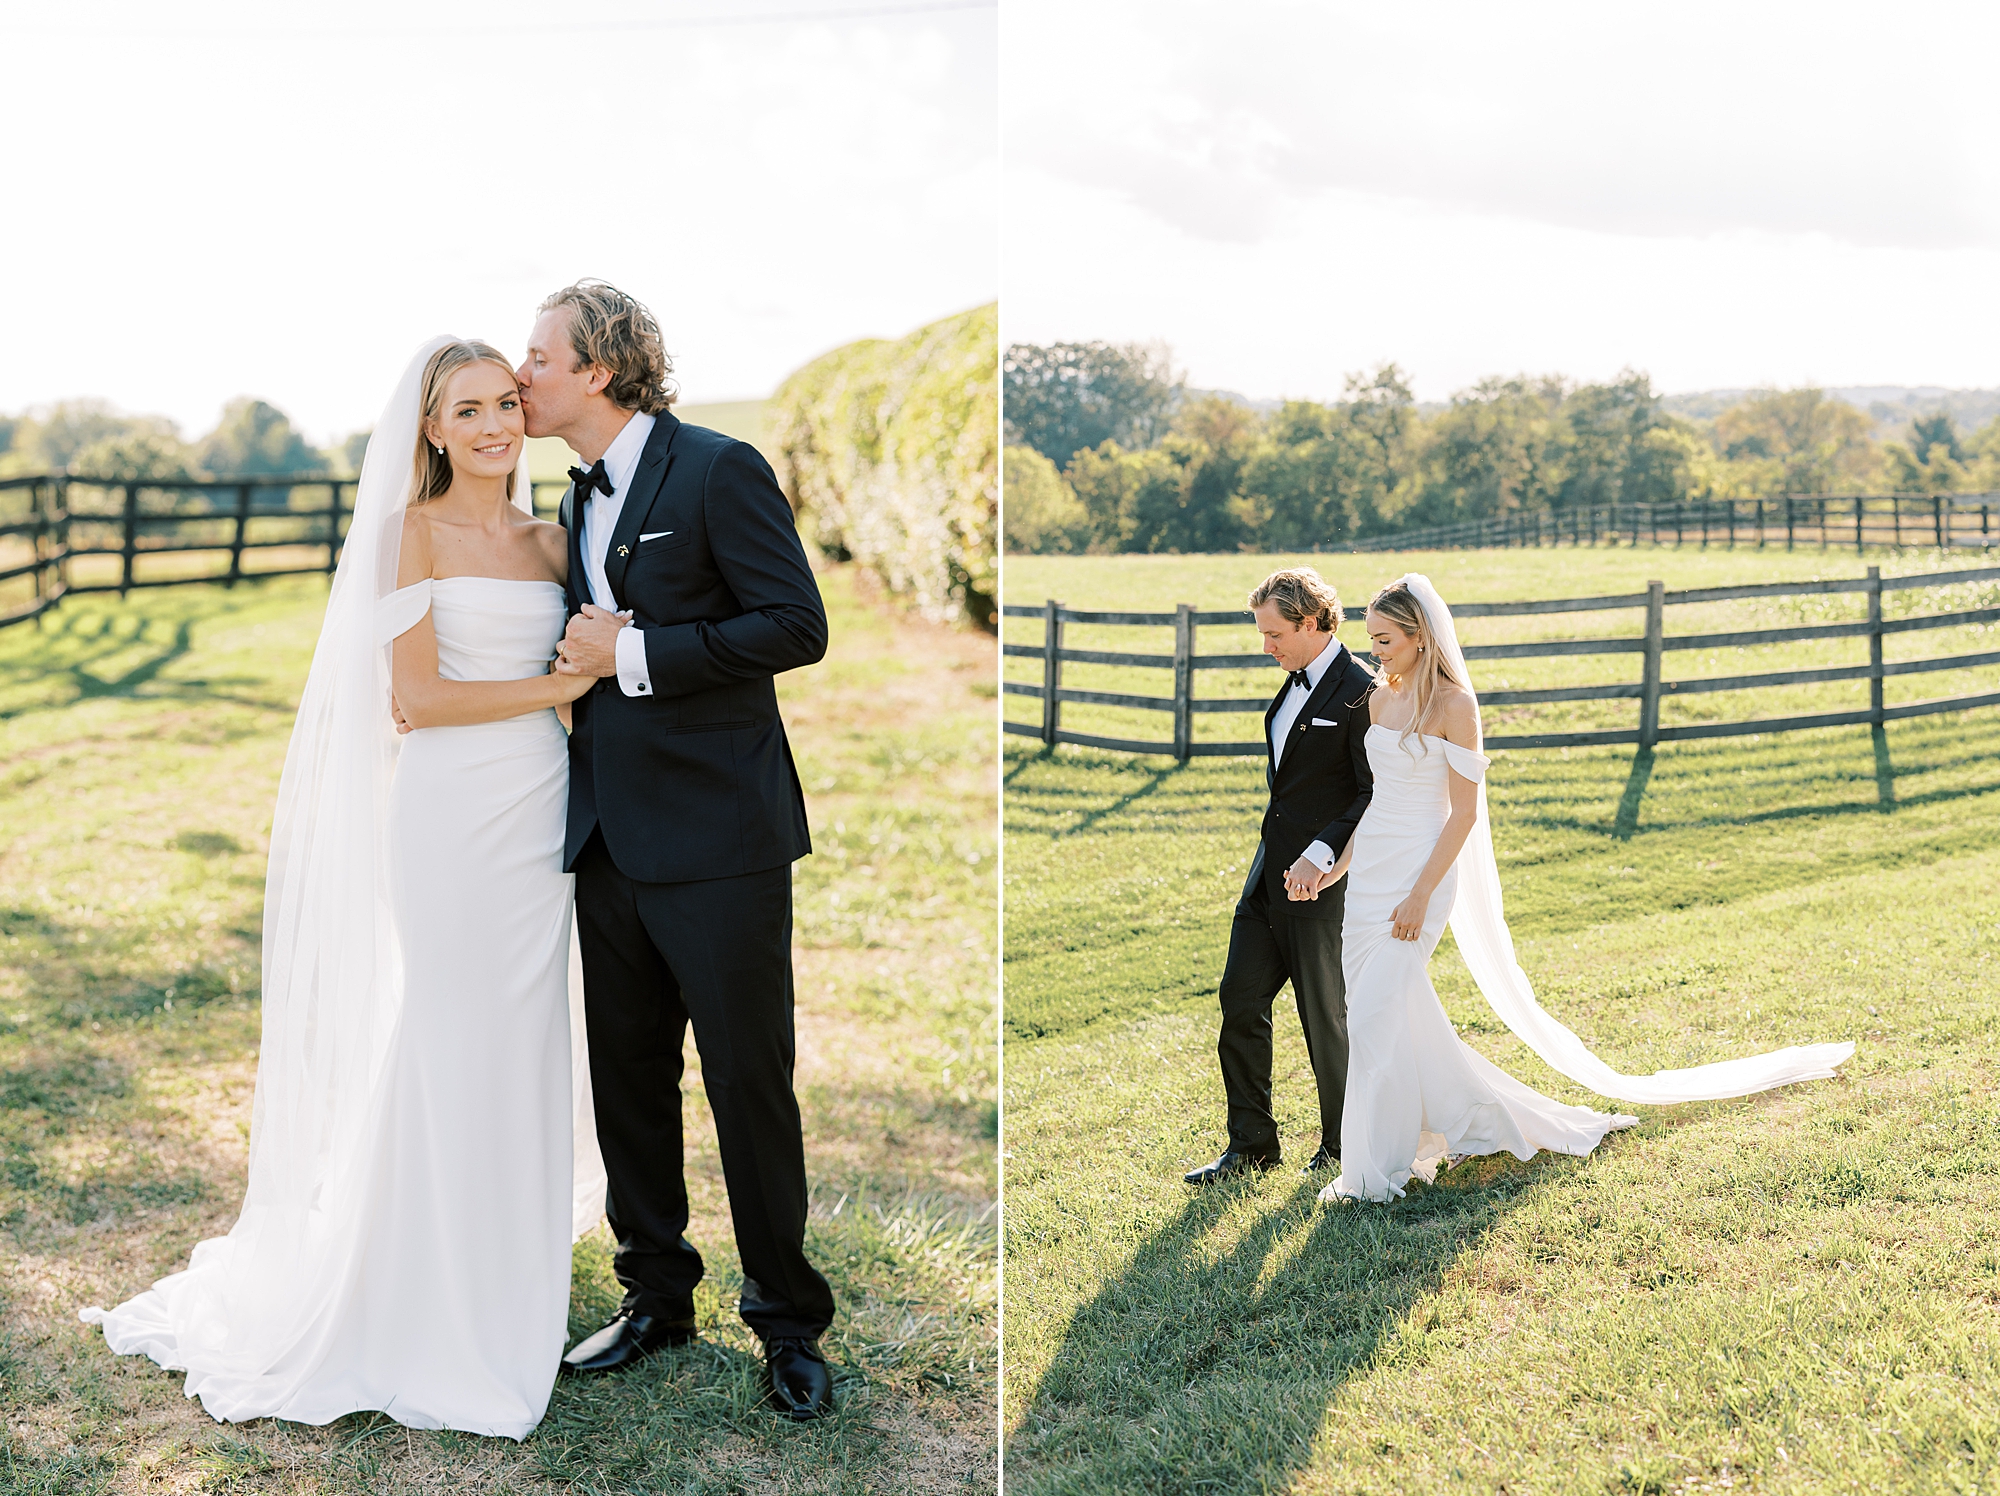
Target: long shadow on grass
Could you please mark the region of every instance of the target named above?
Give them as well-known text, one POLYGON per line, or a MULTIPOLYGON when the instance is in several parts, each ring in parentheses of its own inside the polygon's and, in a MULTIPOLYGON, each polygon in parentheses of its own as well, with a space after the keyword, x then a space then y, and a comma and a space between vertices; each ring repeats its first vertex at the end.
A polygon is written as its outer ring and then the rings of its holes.
POLYGON ((1452 1261, 1478 1246, 1542 1169, 1503 1158, 1466 1167, 1465 1181, 1413 1187, 1410 1196, 1386 1206, 1318 1206, 1319 1177, 1300 1182, 1288 1197, 1219 1250, 1215 1238, 1234 1228, 1244 1186, 1196 1193, 1074 1317, 1013 1440, 1008 1469, 1023 1489, 1039 1492, 1279 1491, 1307 1464, 1327 1410, 1346 1378, 1366 1369, 1393 1341, 1397 1327, 1420 1300, 1438 1290, 1452 1261))
MULTIPOLYGON (((140 613, 134 630, 119 629, 101 613, 58 614, 55 626, 40 637, 40 647, 32 655, 0 665, 0 677, 15 685, 58 679, 71 688, 58 699, 0 708, 0 721, 39 712, 63 709, 103 698, 133 698, 156 683, 162 671, 192 652, 195 626, 228 617, 227 607, 194 618, 171 619, 140 613), (150 651, 137 663, 115 673, 100 670, 102 662, 129 653, 137 647, 150 651), (172 628, 171 638, 156 637, 155 624, 172 628)), ((293 703, 230 693, 227 681, 175 679, 146 691, 148 699, 219 700, 272 712, 293 711, 293 703)))

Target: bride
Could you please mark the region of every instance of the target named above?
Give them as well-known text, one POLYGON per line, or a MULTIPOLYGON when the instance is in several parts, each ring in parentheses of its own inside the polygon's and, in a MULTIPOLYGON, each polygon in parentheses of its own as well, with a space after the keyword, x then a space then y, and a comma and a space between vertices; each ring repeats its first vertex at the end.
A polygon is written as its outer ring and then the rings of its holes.
POLYGON ((440 337, 419 350, 375 428, 285 764, 272 832, 265 910, 261 1046, 244 1208, 228 1235, 197 1244, 188 1267, 114 1310, 84 1309, 117 1354, 140 1353, 186 1374, 186 1391, 220 1421, 272 1416, 320 1425, 353 1411, 379 1410, 410 1426, 524 1437, 544 1415, 564 1343, 572 1234, 595 1223, 603 1192, 569 991, 572 878, 561 870, 568 774, 562 714, 593 678, 547 671, 565 624, 565 532, 531 517, 520 394, 506 359, 489 345, 440 337), (399 745, 389 711, 392 691, 413 731, 399 745))
POLYGON ((1451 614, 1427 577, 1412 573, 1375 595, 1365 618, 1383 681, 1371 695, 1366 749, 1375 782, 1371 802, 1342 856, 1312 887, 1291 886, 1292 899, 1308 898, 1347 875, 1342 943, 1350 1048, 1340 1145, 1341 1172, 1319 1198, 1383 1201, 1402 1195, 1412 1175, 1431 1182, 1441 1161, 1505 1151, 1525 1160, 1539 1150, 1585 1155, 1611 1130, 1636 1125, 1637 1118, 1558 1103, 1512 1078, 1459 1039, 1428 978, 1427 965, 1448 921, 1479 990, 1511 1030, 1557 1071, 1603 1095, 1651 1105, 1738 1096, 1830 1074, 1853 1053, 1853 1043, 1820 1044, 1645 1077, 1622 1076, 1591 1054, 1577 1036, 1540 1008, 1515 956, 1503 912, 1485 797, 1479 711, 1451 614))

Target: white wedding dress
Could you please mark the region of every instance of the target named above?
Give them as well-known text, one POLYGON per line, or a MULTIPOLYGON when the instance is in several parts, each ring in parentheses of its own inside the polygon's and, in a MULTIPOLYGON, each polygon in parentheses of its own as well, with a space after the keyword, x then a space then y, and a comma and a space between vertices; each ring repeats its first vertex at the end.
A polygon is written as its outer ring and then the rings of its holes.
MULTIPOLYGON (((567 739, 552 710, 490 723, 417 729, 404 740, 391 791, 389 881, 404 973, 401 1019, 388 1047, 347 1260, 335 1266, 343 1280, 277 1365, 231 1366, 226 1306, 204 1302, 232 1255, 230 1237, 200 1243, 189 1268, 99 1319, 112 1349, 188 1369, 187 1388, 219 1420, 277 1417, 317 1425, 359 1410, 382 1410, 407 1425, 523 1438, 544 1414, 563 1348, 569 1299, 572 1177, 569 973, 573 877, 561 870, 568 788, 567 739), (183 1338, 212 1328, 215 1358, 183 1338)), ((460 577, 416 583, 382 602, 381 632, 391 639, 431 612, 441 676, 455 680, 517 679, 543 673, 565 626, 564 592, 554 582, 460 577)))
POLYGON ((1516 1081, 1462 1041, 1442 1008, 1426 968, 1454 907, 1460 871, 1454 864, 1432 895, 1418 941, 1395 940, 1390 915, 1414 887, 1449 816, 1448 773, 1482 782, 1488 759, 1439 737, 1400 734, 1376 723, 1366 731, 1365 745, 1374 779, 1373 795, 1354 834, 1341 938, 1350 1049, 1340 1140, 1341 1174, 1322 1194, 1381 1202, 1402 1195, 1412 1175, 1431 1182, 1442 1159, 1508 1151, 1524 1161, 1540 1150, 1582 1155, 1594 1149, 1608 1130, 1637 1124, 1631 1115, 1609 1115, 1555 1101, 1516 1081))
MULTIPOLYGON (((393 640, 430 613, 442 677, 459 680, 521 679, 544 672, 566 624, 563 589, 552 581, 457 577, 395 587, 423 370, 448 337, 420 347, 376 426, 288 751, 273 823, 264 912, 261 1040, 245 1202, 228 1235, 196 1244, 188 1267, 114 1309, 83 1308, 117 1354, 140 1353, 186 1374, 185 1390, 220 1421, 275 1417, 313 1424, 376 1409, 407 1425, 524 1438, 545 1412, 564 1346, 572 1240, 600 1220, 605 1187, 592 1118, 572 915, 573 877, 562 870, 568 786, 567 738, 552 709, 485 724, 423 728, 398 739, 389 716, 393 640)), ((515 504, 527 507, 526 468, 515 478, 515 504)))
MULTIPOLYGON (((1448 922, 1469 972, 1487 1003, 1517 1037, 1558 1072, 1604 1096, 1638 1103, 1669 1104, 1734 1097, 1832 1075, 1855 1052, 1852 1041, 1811 1044, 1645 1076, 1620 1074, 1590 1051, 1578 1036, 1540 1006, 1515 954, 1504 911, 1485 788, 1486 756, 1443 739, 1371 725, 1364 741, 1374 779, 1372 798, 1352 837, 1342 936, 1350 1047, 1340 1143, 1341 1172, 1319 1198, 1384 1201, 1401 1196, 1412 1176, 1433 1181, 1440 1160, 1507 1151, 1525 1160, 1539 1150, 1586 1154, 1612 1129, 1633 1126, 1637 1119, 1559 1103, 1516 1081, 1463 1043, 1444 1013, 1426 968, 1448 922), (1453 770, 1476 786, 1476 817, 1458 856, 1430 900, 1418 941, 1394 940, 1390 915, 1414 887, 1450 815, 1448 776, 1453 770)), ((1430 644, 1448 676, 1477 699, 1449 608, 1426 576, 1411 573, 1400 579, 1421 607, 1430 644)))

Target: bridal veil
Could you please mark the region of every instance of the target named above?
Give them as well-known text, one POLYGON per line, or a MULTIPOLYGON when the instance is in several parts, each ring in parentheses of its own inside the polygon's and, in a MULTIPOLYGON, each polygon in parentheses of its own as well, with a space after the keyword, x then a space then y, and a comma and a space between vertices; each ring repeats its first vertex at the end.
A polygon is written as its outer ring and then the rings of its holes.
MULTIPOLYGON (((1853 1042, 1813 1044, 1695 1067, 1635 1076, 1618 1073, 1591 1052, 1577 1035, 1543 1009, 1517 959, 1504 914, 1484 781, 1478 785, 1478 817, 1458 859, 1459 886, 1449 924, 1462 956, 1482 995, 1508 1028, 1554 1069, 1601 1095, 1635 1103, 1667 1104, 1741 1096, 1804 1080, 1827 1078, 1854 1053, 1853 1042)), ((1471 680, 1450 610, 1426 575, 1411 573, 1401 579, 1422 607, 1431 641, 1453 678, 1472 691, 1471 680)))
MULTIPOLYGON (((189 1268, 117 1311, 85 1310, 84 1318, 117 1332, 118 1348, 189 1370, 189 1395, 205 1373, 234 1380, 304 1367, 327 1330, 325 1310, 351 1272, 373 1120, 381 1104, 381 1080, 403 1003, 403 972, 391 903, 388 814, 399 743, 390 715, 390 643, 395 629, 379 606, 396 592, 403 521, 412 481, 423 373, 433 353, 457 339, 437 336, 417 350, 373 429, 358 482, 355 505, 288 748, 272 825, 262 940, 262 1032, 249 1144, 248 1186, 240 1217, 227 1235, 197 1244, 189 1268)), ((575 1234, 594 1226, 602 1207, 604 1177, 590 1118, 579 984, 572 952, 571 1000, 575 1111, 575 1234)), ((515 486, 515 503, 531 506, 525 453, 515 486)))

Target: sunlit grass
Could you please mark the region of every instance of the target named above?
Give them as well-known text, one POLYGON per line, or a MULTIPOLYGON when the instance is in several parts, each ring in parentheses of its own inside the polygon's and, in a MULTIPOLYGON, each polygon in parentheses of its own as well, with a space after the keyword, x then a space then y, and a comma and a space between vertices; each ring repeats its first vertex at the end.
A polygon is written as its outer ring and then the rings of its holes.
MULTIPOLYGON (((779 682, 819 851, 796 872, 799 1080, 813 1188, 809 1249, 833 1281, 842 1312, 827 1340, 843 1411, 826 1427, 785 1426, 761 1406, 761 1357, 731 1308, 741 1279, 698 1065, 687 1084, 692 1230, 712 1269, 698 1300, 704 1340, 609 1383, 560 1383, 547 1420, 526 1444, 406 1431, 386 1418, 352 1417, 321 1431, 268 1422, 219 1429, 180 1395, 181 1377, 107 1352, 75 1308, 120 1299, 183 1263, 193 1242, 227 1228, 240 1199, 254 1061, 264 848, 285 743, 325 594, 319 579, 70 600, 43 623, 0 632, 0 1219, 5 1340, 0 1342, 0 1490, 868 1491, 895 1470, 941 1485, 992 1477, 996 1278, 992 643, 890 617, 836 571, 823 576, 835 647, 826 663, 779 682)), ((603 1235, 576 1249, 572 1331, 595 1328, 617 1297, 603 1235)))
MULTIPOLYGON (((1616 1067, 1644 1072, 1811 1040, 1855 1038, 1861 1049, 1840 1079, 1732 1102, 1652 1109, 1590 1159, 1481 1160, 1387 1208, 1326 1210, 1291 1169, 1197 1196, 1177 1176, 1221 1147, 1223 1103, 1214 1052, 1216 983, 1264 797, 1258 762, 1141 758, 1007 740, 1007 1403, 1009 1484, 1022 1490, 1386 1491, 1983 1490, 2000 1475, 2000 1092, 2000 711, 1890 725, 1664 746, 1648 761, 1629 749, 1499 753, 1488 781, 1510 917, 1521 958, 1546 1005, 1616 1067)), ((1522 1047, 1483 1004, 1448 939, 1433 967, 1449 1015, 1472 1044, 1528 1082, 1574 1102, 1593 1100, 1522 1047)), ((1194 563, 1260 575, 1270 558, 1156 558, 1135 558, 1129 601, 1112 571, 1058 594, 1079 607, 1209 604, 1194 563)), ((1311 1078, 1289 1000, 1279 1001, 1277 1107, 1288 1162, 1301 1164, 1319 1140, 1311 1078)), ((1465 597, 1621 591, 1628 577, 1465 578, 1465 597)), ((1717 574, 1675 572, 1670 554, 1632 564, 1677 586, 1712 584, 1717 574)))

